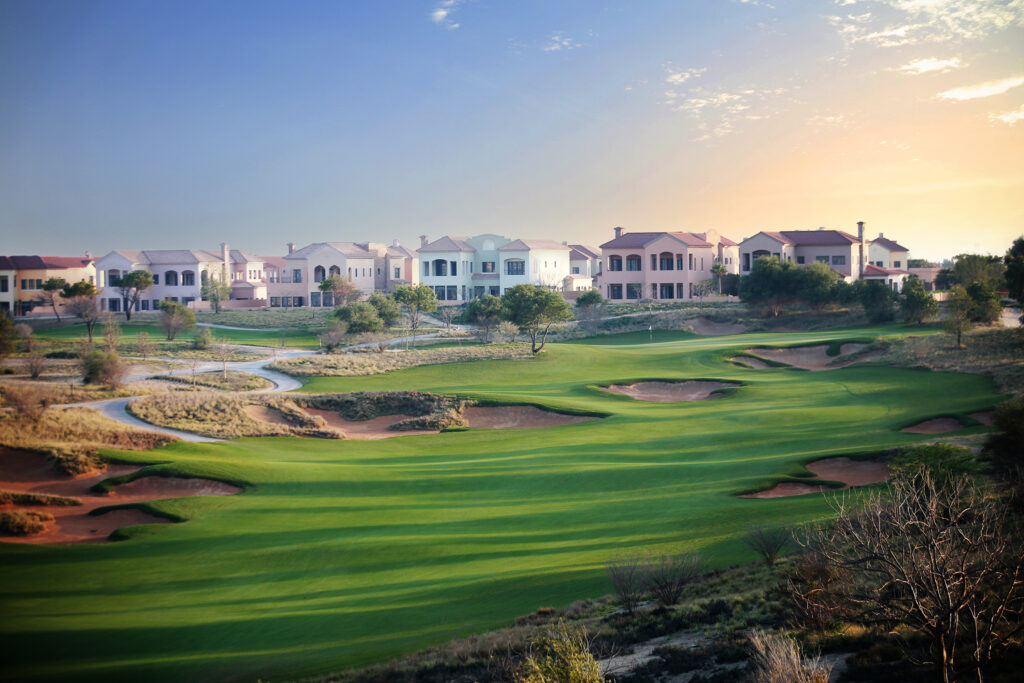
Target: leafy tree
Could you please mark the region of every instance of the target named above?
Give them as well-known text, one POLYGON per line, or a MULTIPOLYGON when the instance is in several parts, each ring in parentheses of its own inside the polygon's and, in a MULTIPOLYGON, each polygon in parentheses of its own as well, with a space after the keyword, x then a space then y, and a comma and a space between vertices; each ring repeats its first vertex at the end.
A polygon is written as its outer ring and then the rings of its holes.
POLYGON ((368 299, 368 303, 374 307, 385 328, 391 328, 401 316, 401 310, 399 305, 392 297, 379 292, 374 292, 368 299))
POLYGON ((213 335, 209 327, 204 326, 199 328, 193 338, 193 348, 197 350, 207 350, 213 342, 213 335))
POLYGON ((746 544, 761 556, 767 566, 771 566, 776 562, 779 556, 790 542, 792 537, 791 532, 784 527, 768 526, 759 524, 748 527, 745 537, 746 544))
POLYGON ((951 267, 947 268, 941 268, 936 275, 934 285, 937 290, 949 290, 959 283, 955 276, 951 267))
POLYGON ((468 303, 466 308, 465 317, 469 322, 477 325, 480 329, 484 341, 489 341, 492 329, 501 321, 504 311, 500 297, 487 294, 468 303))
POLYGON ((89 344, 93 344, 93 333, 101 314, 98 303, 99 290, 92 284, 83 280, 76 283, 68 284, 62 289, 61 296, 69 302, 65 305, 66 311, 82 320, 86 326, 89 344))
POLYGON ((859 299, 869 321, 873 323, 887 322, 893 320, 895 316, 894 297, 892 290, 885 282, 875 280, 859 281, 859 299))
POLYGON ((18 337, 18 333, 15 325, 11 319, 5 312, 0 312, 0 361, 14 351, 16 347, 18 337))
POLYGON ((799 279, 800 284, 799 293, 800 300, 809 307, 819 311, 823 309, 834 301, 833 285, 840 280, 839 275, 823 262, 814 262, 801 271, 799 279))
POLYGON ((51 307, 58 322, 60 322, 61 318, 57 308, 57 300, 61 295, 62 290, 69 284, 63 278, 57 277, 50 277, 42 284, 42 300, 51 307))
POLYGON ((986 282, 976 281, 967 286, 967 292, 973 303, 971 314, 972 321, 976 323, 991 324, 1000 319, 1002 307, 998 293, 986 282))
POLYGON ((720 296, 722 293, 722 281, 725 276, 728 275, 728 270, 721 262, 716 262, 711 267, 710 271, 717 285, 717 291, 720 296))
POLYGON ((938 267, 938 264, 928 261, 925 259, 912 259, 914 258, 908 260, 907 267, 910 268, 934 268, 938 267))
POLYGON ((348 328, 346 323, 336 320, 329 330, 319 335, 319 340, 323 349, 331 353, 344 343, 347 334, 348 328))
POLYGON ((741 301, 753 307, 762 308, 773 317, 777 317, 783 307, 797 300, 799 294, 801 274, 802 269, 791 262, 781 262, 775 257, 763 257, 755 260, 749 275, 740 280, 738 291, 741 301))
POLYGON ((195 327, 196 318, 194 312, 182 303, 167 299, 161 301, 158 308, 160 312, 159 323, 166 335, 167 341, 173 341, 179 332, 195 327))
POLYGON ((972 314, 974 307, 974 301, 962 285, 954 285, 946 302, 943 324, 945 330, 951 334, 956 334, 956 348, 963 348, 961 341, 962 334, 973 327, 972 314))
POLYGON ((105 384, 112 389, 118 388, 123 382, 127 368, 116 352, 109 351, 91 350, 84 354, 80 360, 84 384, 105 384))
POLYGON ((1024 236, 1017 238, 1004 257, 1005 277, 1009 295, 1020 304, 1024 305, 1024 236))
POLYGON ((973 254, 961 254, 954 257, 954 261, 951 271, 953 279, 957 283, 967 286, 975 282, 981 282, 995 289, 1001 289, 1005 283, 1005 267, 1003 259, 997 256, 993 256, 973 254))
POLYGON ((741 279, 740 275, 733 273, 728 273, 720 280, 721 292, 722 294, 732 296, 738 296, 739 283, 741 279))
POLYGON ((358 334, 369 332, 380 332, 383 328, 383 322, 379 316, 376 308, 367 302, 354 302, 338 307, 335 312, 336 318, 346 324, 349 333, 358 334))
POLYGON ((361 292, 349 278, 338 275, 333 275, 326 278, 319 283, 319 288, 321 292, 331 295, 335 306, 344 306, 359 300, 361 292))
POLYGON ((915 275, 911 275, 905 281, 902 293, 903 297, 900 303, 901 312, 904 322, 922 324, 925 319, 932 318, 938 314, 939 307, 937 301, 924 288, 922 281, 915 275))
POLYGON ((532 353, 538 353, 545 345, 548 332, 553 324, 571 319, 572 315, 569 306, 558 293, 528 284, 521 284, 508 289, 501 299, 506 312, 506 318, 530 337, 532 353))
POLYGON ((429 313, 437 309, 437 301, 435 293, 431 287, 422 284, 415 287, 404 285, 398 287, 394 295, 395 300, 406 312, 415 345, 415 338, 423 313, 429 313))
POLYGON ((126 319, 130 321, 132 311, 137 303, 143 291, 153 286, 154 278, 149 271, 141 270, 127 273, 111 283, 119 290, 126 319))
POLYGON ((715 291, 715 279, 704 279, 693 284, 693 296, 697 297, 699 301, 699 310, 703 312, 703 306, 704 298, 715 291))
POLYGON ((200 292, 202 299, 209 302, 215 313, 221 312, 222 302, 230 300, 232 289, 222 268, 221 272, 212 271, 208 271, 206 279, 202 282, 200 292))

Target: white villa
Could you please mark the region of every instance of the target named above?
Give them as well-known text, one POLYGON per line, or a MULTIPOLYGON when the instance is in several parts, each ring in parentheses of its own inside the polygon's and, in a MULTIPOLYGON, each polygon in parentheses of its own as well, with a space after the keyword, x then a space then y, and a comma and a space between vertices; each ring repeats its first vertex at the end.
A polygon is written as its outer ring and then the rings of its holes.
POLYGON ((375 254, 353 242, 319 242, 296 250, 294 242, 288 244, 288 253, 284 258, 284 265, 278 274, 277 281, 268 282, 269 307, 330 307, 334 305, 330 294, 321 293, 318 286, 325 278, 335 275, 340 275, 350 279, 357 288, 365 294, 373 293, 375 286, 375 254))
POLYGON ((118 277, 133 271, 146 270, 153 274, 154 284, 136 304, 136 310, 144 311, 155 310, 161 300, 169 299, 188 305, 201 299, 201 286, 207 277, 220 277, 233 272, 232 252, 226 243, 222 243, 220 253, 202 250, 147 250, 141 251, 113 250, 95 262, 97 286, 101 291, 100 298, 102 310, 116 312, 121 310, 122 301, 119 292, 113 287, 118 277))
POLYGON ((549 240, 511 240, 500 235, 486 234, 468 238, 445 236, 431 242, 423 235, 418 253, 421 266, 420 281, 433 289, 440 301, 465 301, 488 294, 499 296, 509 288, 519 284, 531 284, 555 290, 563 288, 570 273, 570 254, 572 250, 566 243, 549 240))

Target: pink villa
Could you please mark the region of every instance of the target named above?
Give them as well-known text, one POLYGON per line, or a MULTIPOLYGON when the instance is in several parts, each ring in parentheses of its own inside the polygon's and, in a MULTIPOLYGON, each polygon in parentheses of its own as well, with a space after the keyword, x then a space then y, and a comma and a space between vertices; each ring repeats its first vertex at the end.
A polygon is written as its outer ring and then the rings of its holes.
POLYGON ((601 279, 602 295, 611 300, 638 300, 643 299, 668 300, 693 298, 695 286, 698 282, 712 278, 711 267, 720 260, 729 272, 737 272, 738 250, 737 244, 711 231, 704 233, 680 232, 645 232, 625 233, 617 226, 614 239, 601 245, 603 268, 601 279))

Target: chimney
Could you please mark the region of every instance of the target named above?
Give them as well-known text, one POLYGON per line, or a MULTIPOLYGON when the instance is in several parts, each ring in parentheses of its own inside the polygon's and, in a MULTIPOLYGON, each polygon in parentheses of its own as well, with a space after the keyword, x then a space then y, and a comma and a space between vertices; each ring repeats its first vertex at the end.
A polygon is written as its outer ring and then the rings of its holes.
POLYGON ((568 246, 567 241, 562 241, 562 245, 564 246, 568 246))
POLYGON ((287 245, 288 250, 288 254, 292 254, 295 250, 296 244, 293 242, 289 242, 287 245))
POLYGON ((92 259, 91 254, 89 250, 86 250, 85 253, 85 258, 88 259, 92 259))
POLYGON ((400 242, 398 239, 394 239, 393 242, 392 246, 394 247, 398 247, 400 246, 400 242))
POLYGON ((884 233, 882 232, 880 232, 877 239, 885 238, 884 237, 884 233))
POLYGON ((429 240, 427 235, 421 235, 419 236, 420 242, 420 246, 423 247, 427 245, 429 241, 429 240))
POLYGON ((617 238, 621 237, 623 229, 622 227, 615 227, 614 230, 615 238, 617 238))
POLYGON ((223 242, 220 244, 221 250, 221 255, 225 270, 230 269, 231 262, 230 261, 230 252, 228 243, 223 242))
POLYGON ((864 222, 860 220, 857 224, 858 228, 858 234, 857 234, 859 246, 859 270, 860 278, 863 278, 865 264, 864 241, 864 222))

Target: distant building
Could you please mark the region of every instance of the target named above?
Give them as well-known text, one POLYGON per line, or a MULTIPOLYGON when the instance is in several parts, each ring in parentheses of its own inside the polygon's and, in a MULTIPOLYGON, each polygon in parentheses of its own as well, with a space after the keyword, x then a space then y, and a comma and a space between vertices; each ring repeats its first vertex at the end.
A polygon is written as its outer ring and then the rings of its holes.
POLYGON ((278 271, 276 280, 267 283, 270 308, 309 307, 317 308, 334 306, 331 293, 320 292, 319 284, 328 277, 339 275, 349 279, 365 296, 375 291, 376 273, 376 255, 365 247, 351 242, 317 242, 297 250, 294 243, 288 244, 288 254, 283 257, 284 265, 278 271))
MULTIPOLYGON (((183 250, 113 250, 96 261, 97 285, 101 289, 100 300, 102 311, 121 312, 122 300, 115 283, 122 276, 133 271, 148 271, 153 275, 154 285, 145 291, 136 304, 135 311, 149 311, 156 310, 161 300, 168 299, 188 305, 201 300, 201 285, 210 277, 227 277, 234 289, 232 252, 226 243, 222 243, 220 252, 193 249, 183 250)), ((238 280, 240 285, 249 281, 238 280)), ((243 253, 236 251, 241 259, 243 253)), ((260 264, 252 263, 261 269, 260 264)))
POLYGON ((721 240, 716 234, 683 232, 642 232, 624 233, 622 227, 615 227, 615 238, 601 245, 603 268, 600 280, 602 293, 609 300, 673 300, 693 298, 697 283, 712 278, 711 268, 719 258, 721 240))
MULTIPOLYGON (((0 256, 0 310, 19 316, 30 315, 36 309, 44 305, 42 285, 52 277, 59 277, 70 283, 84 281, 95 284, 96 278, 96 270, 93 258, 86 253, 85 257, 46 256, 32 255, 0 256)), ((36 311, 41 315, 47 315, 49 310, 48 305, 45 310, 36 311)), ((58 311, 63 310, 63 305, 58 298, 58 311)))
POLYGON ((809 265, 816 262, 824 263, 845 277, 856 279, 862 271, 863 242, 855 236, 843 231, 820 228, 816 230, 762 231, 742 241, 739 248, 742 274, 749 273, 755 260, 761 257, 775 257, 784 262, 792 262, 798 265, 809 265))
POLYGON ((905 271, 909 269, 910 254, 908 249, 891 240, 885 238, 883 233, 879 233, 878 237, 871 241, 869 245, 869 263, 880 268, 893 269, 905 271))

